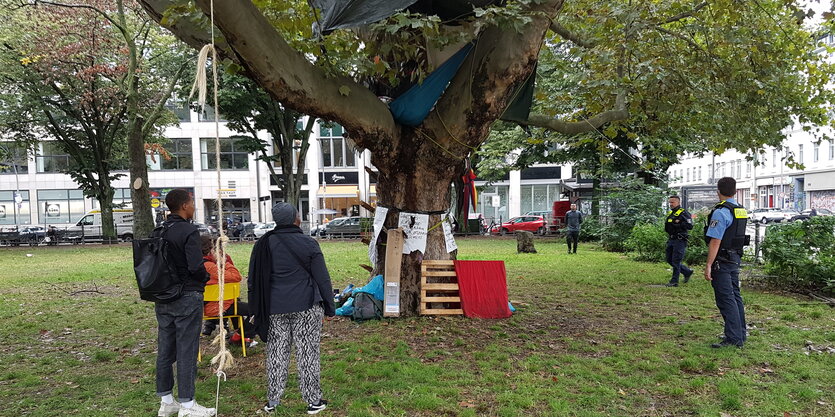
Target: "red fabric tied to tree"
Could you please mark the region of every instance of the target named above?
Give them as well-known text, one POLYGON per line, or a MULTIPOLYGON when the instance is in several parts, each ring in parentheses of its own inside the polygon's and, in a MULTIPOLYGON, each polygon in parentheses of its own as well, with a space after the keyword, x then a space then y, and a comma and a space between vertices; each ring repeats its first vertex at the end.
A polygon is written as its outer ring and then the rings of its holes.
POLYGON ((469 204, 472 204, 473 210, 475 210, 477 205, 477 194, 475 184, 476 175, 472 169, 469 169, 466 174, 462 177, 463 185, 463 199, 464 209, 462 213, 465 219, 469 212, 469 204))
POLYGON ((503 261, 454 261, 462 307, 465 316, 469 317, 493 319, 511 317, 511 312, 509 308, 505 266, 503 261))

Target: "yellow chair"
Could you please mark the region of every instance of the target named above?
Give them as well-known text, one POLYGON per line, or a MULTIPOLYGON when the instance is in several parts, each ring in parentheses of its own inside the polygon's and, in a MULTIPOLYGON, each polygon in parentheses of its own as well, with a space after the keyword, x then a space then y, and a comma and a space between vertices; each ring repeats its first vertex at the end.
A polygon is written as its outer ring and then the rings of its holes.
MULTIPOLYGON (((246 357, 246 345, 243 322, 243 317, 238 314, 238 298, 240 295, 240 283, 225 283, 223 296, 224 300, 233 300, 233 307, 232 314, 228 315, 223 315, 223 311, 220 312, 221 316, 204 316, 202 320, 219 320, 221 327, 224 319, 228 319, 232 327, 232 319, 237 319, 241 338, 242 351, 243 357, 246 357)), ((204 301, 217 303, 220 298, 220 289, 218 284, 205 285, 204 296, 204 301)), ((202 352, 198 351, 198 361, 200 361, 202 352)))

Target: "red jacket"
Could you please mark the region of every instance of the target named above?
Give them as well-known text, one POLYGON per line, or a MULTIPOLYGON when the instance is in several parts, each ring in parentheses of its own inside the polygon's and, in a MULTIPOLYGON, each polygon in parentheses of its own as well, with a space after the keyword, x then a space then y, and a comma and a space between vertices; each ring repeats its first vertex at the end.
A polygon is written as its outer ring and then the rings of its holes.
MULTIPOLYGON (((224 279, 225 283, 235 283, 243 281, 240 273, 233 263, 230 256, 226 255, 224 279)), ((204 267, 209 274, 210 278, 206 285, 214 285, 218 283, 218 267, 213 255, 212 253, 208 255, 204 256, 204 267)), ((218 315, 218 302, 206 302, 204 305, 204 316, 213 316, 213 317, 218 315)), ((225 310, 232 306, 234 300, 224 300, 224 310, 225 310)))

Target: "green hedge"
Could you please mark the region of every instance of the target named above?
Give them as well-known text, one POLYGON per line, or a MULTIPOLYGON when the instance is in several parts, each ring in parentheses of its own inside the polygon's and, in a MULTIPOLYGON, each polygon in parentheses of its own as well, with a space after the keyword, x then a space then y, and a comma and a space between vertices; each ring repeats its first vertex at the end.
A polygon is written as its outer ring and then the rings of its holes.
POLYGON ((772 281, 782 287, 795 289, 802 288, 835 293, 835 217, 814 217, 806 221, 772 225, 768 227, 762 246, 762 250, 766 272, 773 277, 772 281))
MULTIPOLYGON (((639 261, 658 262, 665 262, 666 246, 668 236, 664 230, 663 219, 655 223, 647 223, 635 225, 632 229, 630 234, 623 244, 626 250, 632 254, 634 259, 639 261)), ((702 231, 697 221, 696 227, 691 231, 685 258, 684 263, 688 265, 703 264, 706 258, 707 252, 707 248, 705 243, 701 236, 702 231)))

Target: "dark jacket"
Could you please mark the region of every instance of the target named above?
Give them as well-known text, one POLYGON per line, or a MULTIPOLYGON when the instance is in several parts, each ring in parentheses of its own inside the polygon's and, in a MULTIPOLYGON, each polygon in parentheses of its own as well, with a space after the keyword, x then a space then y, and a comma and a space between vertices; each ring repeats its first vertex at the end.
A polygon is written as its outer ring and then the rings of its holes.
POLYGON ((265 323, 265 315, 289 313, 308 310, 316 303, 321 304, 326 316, 335 316, 332 285, 322 252, 316 240, 304 234, 299 227, 292 225, 281 225, 263 236, 256 244, 251 255, 248 282, 249 301, 255 308, 256 320, 265 323), (296 257, 290 252, 291 248, 304 264, 300 264, 296 257))
POLYGON ((178 274, 184 281, 183 291, 204 291, 205 283, 210 279, 203 264, 203 256, 201 248, 201 240, 197 227, 190 222, 175 214, 171 214, 163 224, 169 228, 165 235, 165 239, 169 244, 169 251, 170 257, 177 269, 178 274))
POLYGON ((575 210, 571 210, 566 213, 566 222, 568 231, 574 231, 579 232, 581 223, 583 222, 582 215, 579 211, 575 210))

